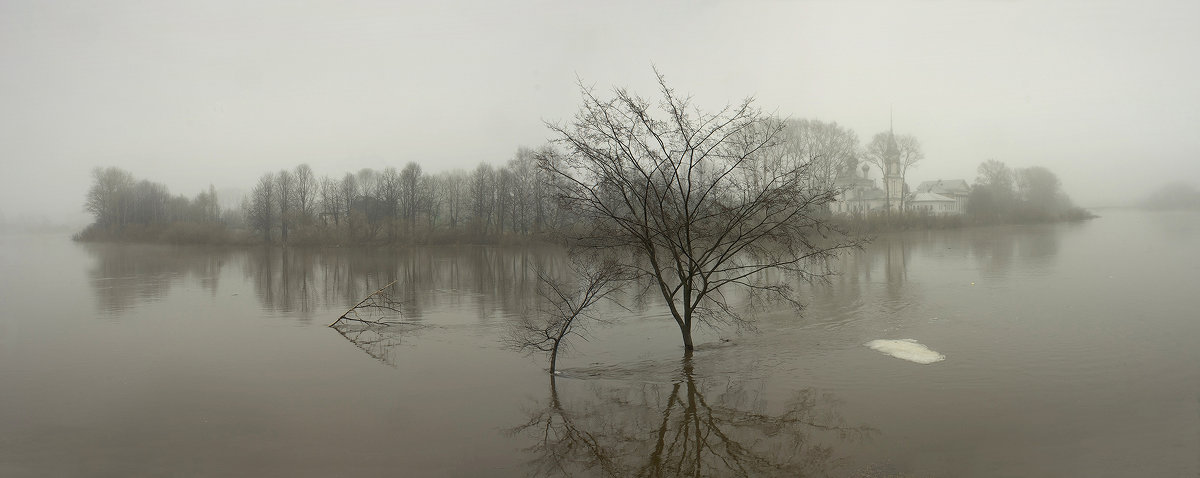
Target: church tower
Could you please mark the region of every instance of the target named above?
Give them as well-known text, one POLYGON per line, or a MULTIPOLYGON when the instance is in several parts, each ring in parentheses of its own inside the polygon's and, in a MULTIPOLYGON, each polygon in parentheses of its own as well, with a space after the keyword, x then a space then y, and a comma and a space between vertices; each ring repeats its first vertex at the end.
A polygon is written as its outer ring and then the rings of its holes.
POLYGON ((894 211, 901 211, 904 184, 901 172, 900 156, 899 149, 894 137, 893 127, 890 123, 889 128, 887 149, 884 156, 886 173, 884 179, 887 198, 887 205, 889 212, 894 211))

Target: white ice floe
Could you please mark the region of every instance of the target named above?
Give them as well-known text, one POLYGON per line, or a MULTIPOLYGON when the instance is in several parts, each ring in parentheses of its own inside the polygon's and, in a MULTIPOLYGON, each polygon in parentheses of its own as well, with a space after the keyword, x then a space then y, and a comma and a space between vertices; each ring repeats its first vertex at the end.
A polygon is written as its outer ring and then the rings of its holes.
POLYGON ((901 359, 922 364, 928 364, 941 361, 945 359, 944 355, 930 349, 924 345, 912 339, 889 340, 879 339, 864 344, 874 350, 901 359))

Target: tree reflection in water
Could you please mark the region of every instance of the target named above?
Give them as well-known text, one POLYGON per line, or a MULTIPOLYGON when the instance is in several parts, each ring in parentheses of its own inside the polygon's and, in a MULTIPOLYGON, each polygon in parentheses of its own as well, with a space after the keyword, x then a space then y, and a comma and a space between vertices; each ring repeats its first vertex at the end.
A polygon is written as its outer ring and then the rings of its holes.
POLYGON ((560 394, 556 380, 551 378, 548 402, 531 413, 527 422, 507 431, 511 435, 532 438, 535 443, 525 451, 533 456, 528 462, 530 476, 568 476, 583 475, 655 477, 678 476, 824 476, 845 465, 847 460, 836 455, 831 443, 862 440, 875 433, 869 426, 848 426, 835 409, 837 399, 809 388, 795 392, 779 413, 773 413, 740 382, 717 384, 695 377, 691 358, 684 358, 679 379, 672 383, 613 387, 593 386, 591 399, 567 403, 560 394))
POLYGON ((146 302, 159 300, 167 296, 173 287, 188 277, 196 280, 201 289, 215 296, 220 282, 220 271, 231 256, 229 249, 162 245, 136 245, 97 243, 87 243, 80 245, 94 261, 87 275, 101 311, 112 316, 116 316, 146 302))
POLYGON ((357 302, 380 285, 396 279, 396 294, 404 300, 406 318, 422 318, 427 311, 440 311, 450 307, 473 306, 480 321, 490 320, 494 315, 519 315, 531 308, 535 298, 536 276, 532 271, 540 267, 559 275, 566 273, 563 250, 552 247, 450 246, 446 247, 310 249, 302 248, 263 248, 247 251, 243 267, 244 276, 252 282, 255 294, 265 309, 294 316, 306 322, 323 308, 343 309, 357 302))
POLYGON ((331 327, 346 339, 371 357, 385 364, 396 367, 394 349, 402 344, 404 339, 417 335, 424 325, 408 323, 377 324, 349 323, 343 322, 331 327))

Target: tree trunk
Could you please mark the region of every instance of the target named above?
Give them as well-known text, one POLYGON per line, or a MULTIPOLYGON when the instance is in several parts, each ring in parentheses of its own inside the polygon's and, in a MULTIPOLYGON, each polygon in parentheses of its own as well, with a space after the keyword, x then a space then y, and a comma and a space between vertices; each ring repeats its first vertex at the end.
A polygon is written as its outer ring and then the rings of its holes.
POLYGON ((679 326, 680 327, 683 339, 685 351, 690 353, 694 348, 692 336, 692 331, 690 326, 680 323, 679 326))
POLYGON ((560 343, 561 339, 555 340, 551 354, 550 367, 550 372, 553 378, 556 371, 556 361, 560 343))

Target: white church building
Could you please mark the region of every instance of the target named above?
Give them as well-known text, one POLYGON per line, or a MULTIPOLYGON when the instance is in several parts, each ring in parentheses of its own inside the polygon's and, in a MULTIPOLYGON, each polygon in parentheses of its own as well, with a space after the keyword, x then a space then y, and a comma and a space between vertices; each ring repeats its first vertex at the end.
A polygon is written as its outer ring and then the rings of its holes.
POLYGON ((936 180, 924 181, 911 192, 902 178, 900 156, 893 132, 889 131, 888 144, 884 155, 885 171, 882 188, 876 185, 875 180, 869 177, 870 167, 866 164, 861 166, 861 176, 857 169, 849 168, 834 182, 839 191, 835 201, 830 205, 832 214, 845 215, 867 214, 881 212, 903 212, 942 215, 955 215, 965 213, 970 187, 964 179, 936 180))
POLYGON ((886 211, 895 212, 901 210, 907 190, 901 174, 900 153, 893 133, 889 131, 888 144, 884 154, 885 170, 882 189, 876 185, 874 180, 869 177, 869 165, 863 164, 861 177, 856 169, 847 169, 834 184, 841 191, 831 206, 831 211, 835 214, 865 214, 886 211))

